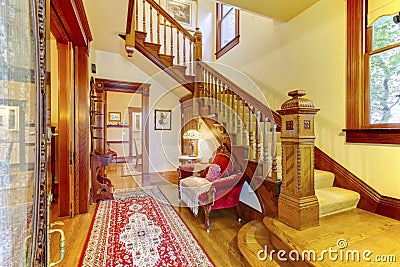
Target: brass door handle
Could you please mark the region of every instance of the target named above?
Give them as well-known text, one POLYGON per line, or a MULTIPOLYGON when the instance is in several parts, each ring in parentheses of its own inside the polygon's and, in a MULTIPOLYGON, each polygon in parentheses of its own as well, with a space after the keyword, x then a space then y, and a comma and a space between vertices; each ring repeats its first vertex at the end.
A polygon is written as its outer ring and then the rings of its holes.
POLYGON ((23 243, 23 267, 26 267, 28 265, 27 262, 28 259, 27 254, 28 244, 28 240, 33 236, 29 235, 25 237, 23 243))
POLYGON ((50 229, 49 232, 49 234, 56 232, 60 233, 60 246, 59 244, 60 252, 60 258, 55 262, 49 264, 49 267, 50 267, 54 266, 58 264, 63 260, 65 252, 65 238, 64 231, 60 229, 50 229))

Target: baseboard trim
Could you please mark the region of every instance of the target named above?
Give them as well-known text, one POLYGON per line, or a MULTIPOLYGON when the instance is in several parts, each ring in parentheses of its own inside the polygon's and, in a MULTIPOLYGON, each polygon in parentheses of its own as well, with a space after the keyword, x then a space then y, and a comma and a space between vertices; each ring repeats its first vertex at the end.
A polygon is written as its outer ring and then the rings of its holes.
POLYGON ((395 219, 400 221, 400 199, 384 196, 379 193, 333 159, 317 147, 314 148, 315 155, 315 168, 322 170, 329 171, 335 174, 334 186, 354 191, 359 193, 361 197, 358 206, 358 208, 374 213, 395 219))

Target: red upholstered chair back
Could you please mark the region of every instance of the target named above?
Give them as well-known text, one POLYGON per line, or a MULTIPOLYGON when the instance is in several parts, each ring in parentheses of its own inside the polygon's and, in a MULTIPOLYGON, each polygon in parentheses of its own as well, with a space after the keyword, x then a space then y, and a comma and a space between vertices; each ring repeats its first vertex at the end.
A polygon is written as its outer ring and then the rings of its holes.
POLYGON ((216 154, 216 155, 211 163, 219 165, 221 168, 221 173, 220 177, 223 177, 232 173, 233 171, 233 164, 231 160, 227 155, 223 154, 216 154))

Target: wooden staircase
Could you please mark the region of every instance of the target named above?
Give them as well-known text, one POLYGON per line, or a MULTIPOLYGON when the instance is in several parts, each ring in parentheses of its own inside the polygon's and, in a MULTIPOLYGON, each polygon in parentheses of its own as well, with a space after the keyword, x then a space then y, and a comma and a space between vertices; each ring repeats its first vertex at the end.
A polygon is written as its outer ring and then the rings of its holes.
MULTIPOLYGON (((282 181, 281 149, 279 134, 281 127, 281 117, 260 100, 254 97, 208 64, 202 61, 202 36, 198 27, 193 35, 186 30, 159 5, 153 0, 130 0, 128 14, 126 33, 123 37, 126 42, 125 46, 128 56, 132 56, 136 49, 192 93, 194 118, 200 118, 214 134, 219 142, 228 146, 233 156, 241 167, 243 172, 249 172, 248 184, 261 204, 261 211, 250 210, 244 204, 240 212, 242 217, 248 220, 268 218, 273 218, 277 216, 279 192, 282 181)), ((320 216, 331 214, 338 212, 337 207, 342 210, 354 208, 357 204, 359 195, 332 187, 334 177, 326 172, 315 170, 314 174, 316 194, 323 211, 320 216), (352 200, 335 205, 331 205, 335 200, 335 191, 349 195, 352 200)), ((239 246, 247 264, 251 267, 255 262, 255 250, 270 242, 268 238, 264 239, 260 236, 267 235, 268 230, 260 220, 251 222, 241 229, 238 238, 239 246)), ((277 264, 272 262, 272 267, 277 264)))

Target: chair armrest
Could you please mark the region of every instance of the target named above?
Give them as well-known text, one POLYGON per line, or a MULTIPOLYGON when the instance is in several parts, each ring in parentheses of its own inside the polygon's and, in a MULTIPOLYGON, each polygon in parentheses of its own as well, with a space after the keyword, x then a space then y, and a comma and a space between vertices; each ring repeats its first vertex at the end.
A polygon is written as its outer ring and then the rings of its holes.
POLYGON ((208 168, 210 164, 206 163, 207 164, 201 163, 193 163, 195 164, 190 164, 180 165, 178 169, 179 175, 178 180, 183 179, 188 177, 191 176, 205 177, 205 175, 207 172, 208 168))

